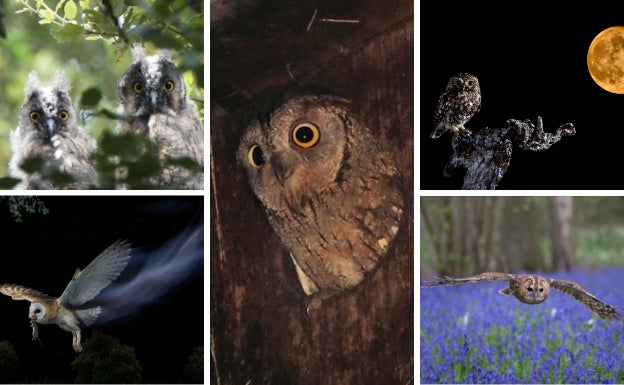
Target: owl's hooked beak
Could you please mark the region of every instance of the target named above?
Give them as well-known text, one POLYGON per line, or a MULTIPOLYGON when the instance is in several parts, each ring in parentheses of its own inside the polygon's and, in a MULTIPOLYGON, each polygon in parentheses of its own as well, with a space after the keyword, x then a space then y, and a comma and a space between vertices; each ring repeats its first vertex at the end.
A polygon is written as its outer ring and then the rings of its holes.
POLYGON ((154 90, 151 90, 149 94, 152 110, 155 111, 157 110, 159 99, 158 91, 154 90))
POLYGON ((51 119, 47 119, 46 123, 46 127, 50 138, 53 137, 56 133, 56 125, 54 119, 50 118, 51 119))
POLYGON ((272 156, 270 161, 276 177, 282 186, 284 185, 286 181, 293 173, 294 169, 294 165, 297 164, 297 160, 294 154, 285 154, 276 154, 272 156))

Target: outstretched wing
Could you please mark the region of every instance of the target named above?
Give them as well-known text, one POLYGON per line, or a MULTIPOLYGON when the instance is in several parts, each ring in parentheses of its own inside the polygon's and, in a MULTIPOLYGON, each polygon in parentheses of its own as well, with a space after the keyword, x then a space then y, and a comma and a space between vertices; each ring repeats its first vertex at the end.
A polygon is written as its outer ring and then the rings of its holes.
POLYGON ((486 281, 498 280, 509 281, 514 279, 514 275, 505 273, 493 272, 486 272, 481 274, 469 277, 461 278, 453 278, 446 276, 441 276, 435 277, 434 281, 424 281, 421 286, 421 288, 429 288, 438 286, 462 284, 468 282, 479 283, 477 282, 486 281))
POLYGON ((127 264, 130 257, 130 244, 125 241, 118 240, 104 251, 97 257, 82 271, 78 270, 59 299, 59 303, 64 305, 79 306, 92 299, 103 289, 119 276, 127 264))
POLYGON ((11 297, 15 300, 27 300, 31 302, 38 302, 47 301, 55 298, 48 295, 33 289, 19 285, 15 284, 2 284, 0 287, 0 293, 4 294, 11 297))
POLYGON ((551 279, 550 282, 551 287, 560 291, 573 297, 578 301, 582 303, 592 311, 597 314, 603 319, 607 320, 624 322, 624 315, 611 306, 603 302, 593 295, 591 294, 578 284, 571 281, 551 279))

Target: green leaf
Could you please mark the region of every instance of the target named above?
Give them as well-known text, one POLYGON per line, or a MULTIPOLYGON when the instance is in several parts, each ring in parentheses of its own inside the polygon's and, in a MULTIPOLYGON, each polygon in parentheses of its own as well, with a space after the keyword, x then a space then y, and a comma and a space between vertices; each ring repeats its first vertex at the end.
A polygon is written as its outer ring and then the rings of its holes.
POLYGON ((88 89, 83 92, 80 98, 80 108, 88 108, 95 107, 99 103, 102 98, 102 92, 97 88, 93 87, 88 89))
POLYGON ((38 156, 34 156, 36 157, 31 157, 24 160, 21 165, 22 170, 30 174, 40 171, 44 164, 44 160, 40 157, 38 156))
POLYGON ((70 20, 74 20, 76 16, 77 12, 77 7, 74 1, 70 0, 65 4, 64 9, 65 17, 70 20))
POLYGON ((67 23, 63 26, 54 26, 50 28, 50 32, 53 37, 59 42, 70 42, 82 35, 84 31, 82 27, 71 23, 67 23))

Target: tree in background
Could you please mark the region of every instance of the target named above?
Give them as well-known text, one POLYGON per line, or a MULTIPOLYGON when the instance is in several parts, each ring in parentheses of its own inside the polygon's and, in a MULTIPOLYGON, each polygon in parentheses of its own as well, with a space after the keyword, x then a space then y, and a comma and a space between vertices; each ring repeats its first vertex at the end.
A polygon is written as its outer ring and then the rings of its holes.
MULTIPOLYGON (((9 133, 16 128, 19 108, 23 100, 23 88, 29 72, 36 69, 43 79, 49 79, 59 70, 64 71, 72 85, 71 95, 78 112, 80 123, 98 142, 98 150, 95 155, 100 179, 98 184, 104 188, 114 188, 118 185, 112 170, 117 164, 134 165, 145 172, 139 172, 127 184, 129 188, 154 188, 144 184, 148 177, 160 170, 147 161, 153 150, 145 141, 132 135, 116 136, 113 131, 119 117, 114 113, 119 102, 116 92, 117 80, 132 61, 130 50, 133 44, 143 44, 150 55, 157 49, 169 49, 175 52, 174 58, 185 79, 188 94, 196 102, 203 117, 203 2, 176 0, 137 0, 133 1, 115 0, 61 0, 57 1, 33 0, 17 0, 6 4, 6 16, 3 20, 8 34, 2 44, 0 87, 3 91, 0 104, 0 115, 7 117, 0 122, 0 176, 7 175, 7 167, 10 156, 9 133)), ((1 178, 0 188, 10 188, 17 182, 10 178, 1 178)), ((29 172, 38 171, 50 174, 55 170, 44 170, 40 164, 33 164, 29 172)), ((189 164, 188 168, 195 169, 197 165, 189 164)))
POLYGON ((188 363, 185 366, 183 372, 184 376, 192 383, 204 383, 204 351, 203 346, 197 346, 194 350, 189 357, 188 363))
POLYGON ((83 352, 77 356, 71 364, 72 369, 77 372, 75 383, 140 383, 142 379, 141 373, 142 368, 136 356, 134 348, 122 344, 119 339, 106 335, 100 329, 95 329, 89 339, 84 342, 83 347, 83 352))
POLYGON ((7 341, 0 341, 0 383, 8 383, 15 378, 14 377, 17 372, 18 364, 18 357, 12 345, 7 341))
POLYGON ((535 271, 569 270, 575 265, 574 240, 575 228, 573 219, 574 209, 572 197, 502 197, 421 197, 421 267, 430 268, 436 271, 424 271, 425 276, 437 272, 452 276, 466 276, 488 271, 518 272, 522 270, 535 271))

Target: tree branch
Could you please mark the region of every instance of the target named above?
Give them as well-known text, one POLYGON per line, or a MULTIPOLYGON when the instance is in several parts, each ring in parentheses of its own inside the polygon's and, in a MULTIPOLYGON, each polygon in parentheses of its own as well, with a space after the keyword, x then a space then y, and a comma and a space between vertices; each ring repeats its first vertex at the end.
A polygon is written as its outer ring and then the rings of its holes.
POLYGON ((534 151, 544 151, 564 137, 575 135, 575 126, 571 123, 566 123, 560 126, 554 134, 544 132, 542 118, 537 117, 537 126, 532 124, 530 120, 521 121, 514 119, 508 119, 504 128, 485 128, 473 134, 469 131, 461 132, 454 135, 452 141, 453 154, 442 173, 446 177, 450 177, 460 166, 466 170, 462 189, 495 189, 506 171, 511 160, 512 150, 515 145, 519 150, 534 151))

